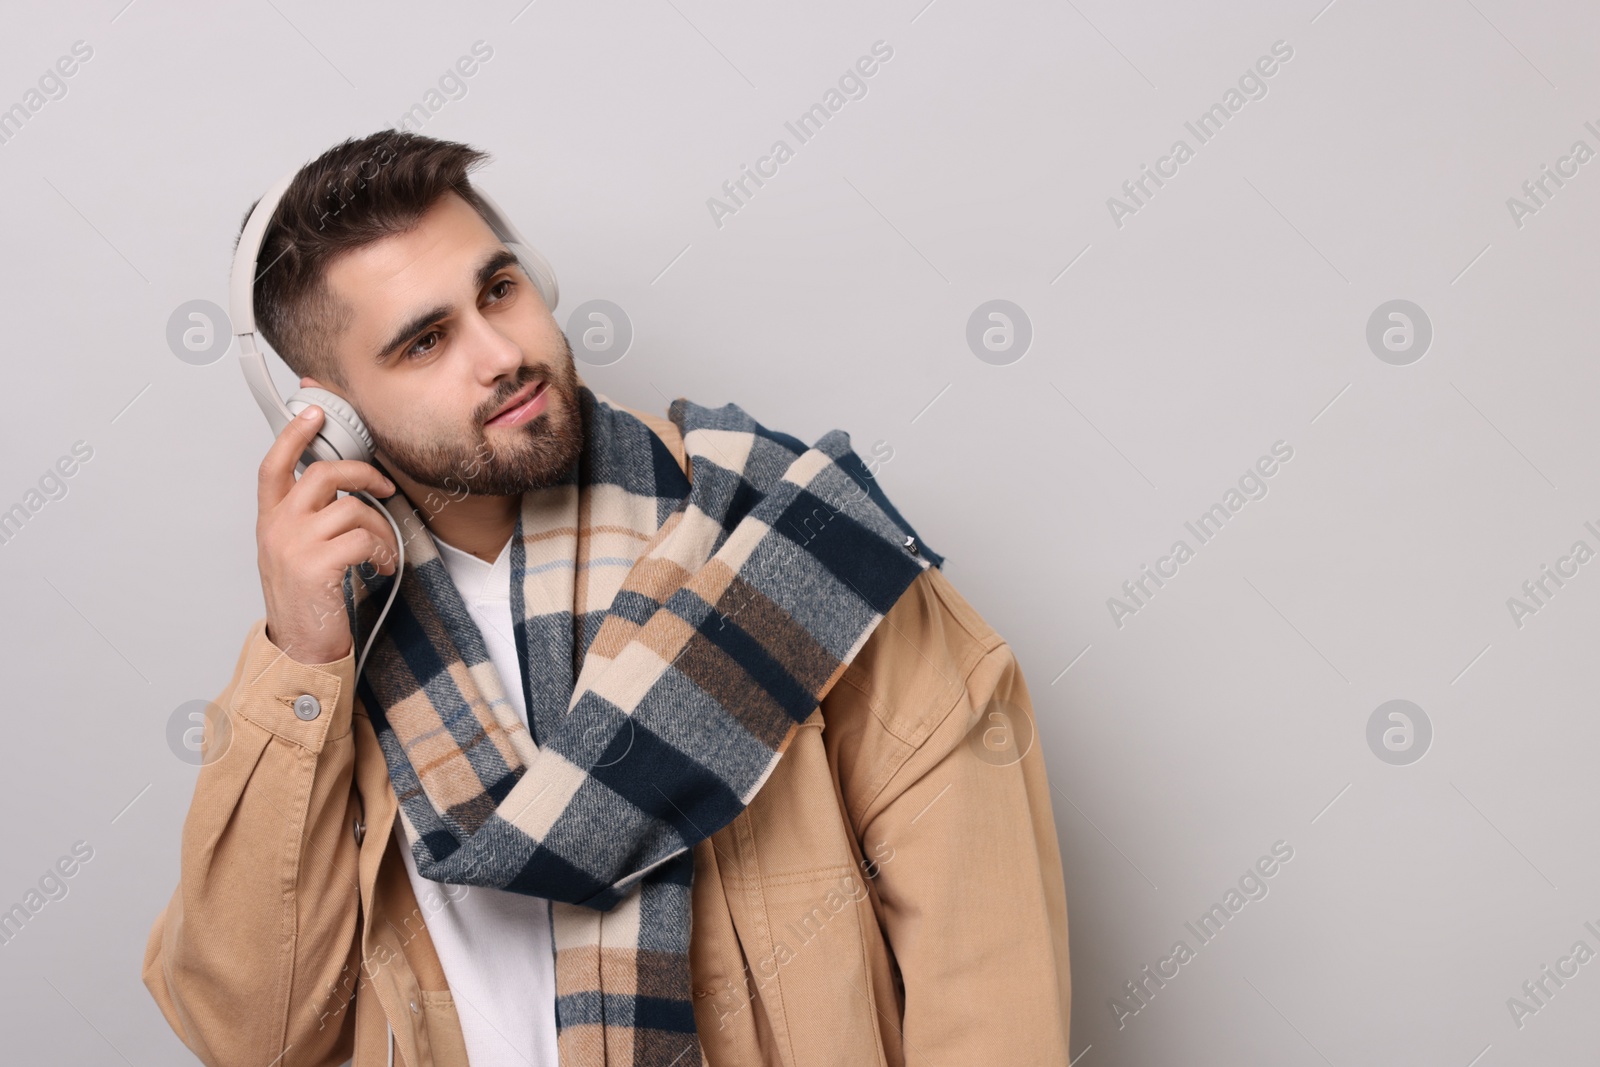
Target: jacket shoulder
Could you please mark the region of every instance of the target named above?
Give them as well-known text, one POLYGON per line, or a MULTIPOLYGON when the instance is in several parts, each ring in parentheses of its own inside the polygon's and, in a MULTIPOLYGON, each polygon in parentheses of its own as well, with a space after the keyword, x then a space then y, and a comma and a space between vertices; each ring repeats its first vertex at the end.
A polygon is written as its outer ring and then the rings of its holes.
POLYGON ((883 617, 847 669, 822 702, 824 738, 832 755, 839 784, 854 819, 862 816, 899 769, 919 753, 954 710, 973 699, 968 686, 976 670, 989 656, 1009 654, 1005 641, 956 589, 938 567, 924 569, 883 617))
POLYGON ((1004 640, 937 567, 924 568, 884 616, 841 679, 841 684, 865 698, 884 728, 911 745, 920 744, 937 725, 964 687, 964 680, 974 665, 1004 640))

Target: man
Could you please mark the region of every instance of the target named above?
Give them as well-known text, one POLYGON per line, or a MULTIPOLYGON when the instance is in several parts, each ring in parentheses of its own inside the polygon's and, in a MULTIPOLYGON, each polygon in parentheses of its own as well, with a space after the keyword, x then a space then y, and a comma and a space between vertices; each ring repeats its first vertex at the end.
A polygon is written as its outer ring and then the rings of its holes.
POLYGON ((261 331, 306 385, 324 387, 361 416, 374 439, 376 463, 316 461, 296 481, 294 464, 326 416, 314 405, 282 431, 259 468, 258 559, 267 614, 252 627, 219 704, 233 727, 226 752, 207 752, 183 832, 179 886, 150 934, 142 977, 175 1033, 207 1065, 441 1065, 1066 1064, 1070 1006, 1066 905, 1048 784, 1026 684, 1008 645, 953 588, 838 433, 808 447, 743 415, 675 400, 667 419, 612 403, 588 389, 540 292, 477 211, 467 172, 487 157, 464 145, 389 130, 336 146, 296 175, 267 230, 255 294, 261 331), (373 507, 338 491, 370 493, 410 526, 394 614, 372 625, 398 570, 395 531, 373 507), (761 524, 786 493, 822 519, 761 524), (356 647, 377 641, 358 680, 356 647))

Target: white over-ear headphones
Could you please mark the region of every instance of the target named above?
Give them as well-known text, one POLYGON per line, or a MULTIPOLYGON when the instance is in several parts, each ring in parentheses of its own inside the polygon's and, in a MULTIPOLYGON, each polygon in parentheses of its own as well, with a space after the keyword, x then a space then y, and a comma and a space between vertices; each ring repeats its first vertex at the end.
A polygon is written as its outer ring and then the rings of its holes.
MULTIPOLYGON (((272 382, 257 329, 253 296, 259 252, 269 221, 300 167, 282 176, 258 201, 240 235, 231 270, 229 297, 232 327, 239 343, 239 361, 247 382, 276 437, 305 407, 314 404, 325 412, 322 427, 297 462, 297 474, 315 460, 355 460, 372 463, 375 449, 371 434, 354 408, 338 395, 319 387, 300 387, 286 402, 272 382)), ((545 257, 529 244, 486 192, 473 187, 483 204, 485 221, 517 259, 553 313, 560 295, 554 271, 545 257)), ((355 677, 359 680, 368 653, 398 591, 404 567, 405 537, 387 509, 363 490, 354 494, 363 497, 388 520, 395 533, 399 553, 391 591, 358 660, 355 677)))
MULTIPOLYGON (((239 360, 248 384, 276 436, 304 408, 313 403, 325 411, 324 425, 297 464, 298 472, 315 460, 355 459, 371 463, 374 451, 373 439, 358 414, 346 401, 326 389, 311 387, 299 388, 286 402, 272 383, 257 331, 253 297, 260 246, 275 209, 300 168, 295 168, 270 187, 254 208, 240 236, 233 261, 229 292, 231 324, 239 342, 239 360)), ((474 186, 474 191, 484 204, 486 222, 517 259, 553 313, 560 295, 554 270, 544 256, 528 243, 487 193, 474 186)))

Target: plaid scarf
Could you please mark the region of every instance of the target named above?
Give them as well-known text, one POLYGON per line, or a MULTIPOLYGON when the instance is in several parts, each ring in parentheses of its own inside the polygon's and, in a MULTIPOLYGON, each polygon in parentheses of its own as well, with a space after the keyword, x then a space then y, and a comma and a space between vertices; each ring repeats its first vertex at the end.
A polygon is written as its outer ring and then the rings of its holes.
MULTIPOLYGON (((656 429, 579 383, 585 446, 563 483, 525 493, 510 547, 511 603, 528 726, 509 702, 482 638, 415 510, 401 493, 384 503, 407 536, 404 578, 356 688, 381 744, 417 869, 427 879, 517 892, 550 899, 559 1051, 567 1067, 685 1067, 702 1063, 693 1010, 689 958, 693 846, 733 820, 764 784, 801 723, 816 709, 886 613, 922 569, 942 563, 888 501, 841 429, 811 445, 764 427, 733 403, 710 409, 679 397, 667 412, 690 460, 691 482, 656 429)), ((394 578, 350 569, 345 576, 346 605, 358 649, 363 647, 394 578)))

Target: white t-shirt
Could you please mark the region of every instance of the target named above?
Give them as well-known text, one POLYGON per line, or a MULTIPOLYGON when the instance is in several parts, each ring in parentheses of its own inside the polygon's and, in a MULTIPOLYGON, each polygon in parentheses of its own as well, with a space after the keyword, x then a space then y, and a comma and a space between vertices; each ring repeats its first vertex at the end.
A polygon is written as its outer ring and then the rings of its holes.
MULTIPOLYGON (((471 1067, 559 1067, 555 1023, 555 977, 548 900, 493 888, 449 886, 445 904, 425 919, 455 1003, 471 1067)), ((480 631, 508 698, 526 724, 527 719, 510 605, 510 539, 492 564, 434 538, 445 566, 480 631)), ((417 899, 438 899, 442 886, 419 874, 399 818, 394 828, 417 899)))

